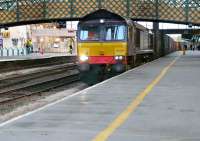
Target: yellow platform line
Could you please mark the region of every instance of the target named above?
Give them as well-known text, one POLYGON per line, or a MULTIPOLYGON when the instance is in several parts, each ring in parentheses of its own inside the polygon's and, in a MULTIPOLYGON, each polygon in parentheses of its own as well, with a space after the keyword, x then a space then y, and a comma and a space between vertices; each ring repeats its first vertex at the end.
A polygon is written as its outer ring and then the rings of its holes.
POLYGON ((175 59, 161 71, 157 77, 149 84, 147 86, 136 98, 134 98, 132 102, 126 107, 124 111, 117 116, 109 125, 96 136, 92 141, 105 141, 109 138, 108 137, 112 135, 115 130, 121 126, 136 109, 141 103, 144 99, 152 90, 166 74, 168 71, 175 63, 179 57, 178 57, 175 59))

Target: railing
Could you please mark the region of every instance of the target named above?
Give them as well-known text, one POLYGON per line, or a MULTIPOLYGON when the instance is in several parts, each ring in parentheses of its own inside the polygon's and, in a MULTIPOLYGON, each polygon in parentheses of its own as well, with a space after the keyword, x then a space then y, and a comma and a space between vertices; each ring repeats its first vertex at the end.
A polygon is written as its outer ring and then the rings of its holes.
POLYGON ((33 21, 47 20, 58 19, 77 19, 81 18, 86 15, 99 9, 106 9, 113 12, 125 17, 136 19, 156 20, 165 21, 169 21, 200 24, 200 17, 199 19, 200 11, 200 4, 199 0, 0 0, 0 25, 12 23, 24 22, 33 21))
POLYGON ((25 48, 0 48, 0 57, 4 57, 15 56, 23 56, 28 54, 27 51, 27 49, 25 48))

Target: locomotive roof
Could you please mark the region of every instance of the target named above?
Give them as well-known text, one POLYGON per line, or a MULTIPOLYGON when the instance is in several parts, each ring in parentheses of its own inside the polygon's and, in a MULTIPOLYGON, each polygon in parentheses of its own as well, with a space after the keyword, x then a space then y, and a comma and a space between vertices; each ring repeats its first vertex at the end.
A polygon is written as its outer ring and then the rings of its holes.
POLYGON ((80 22, 95 21, 100 19, 104 19, 110 21, 122 21, 126 23, 128 25, 134 26, 133 25, 137 28, 141 30, 148 30, 148 29, 141 25, 135 22, 134 22, 130 19, 125 18, 117 14, 104 9, 99 9, 101 10, 98 10, 83 17, 80 22))
POLYGON ((115 20, 126 21, 124 20, 126 19, 121 16, 117 14, 116 14, 104 9, 99 9, 101 10, 98 10, 83 17, 81 20, 82 21, 96 20, 101 19, 115 20))

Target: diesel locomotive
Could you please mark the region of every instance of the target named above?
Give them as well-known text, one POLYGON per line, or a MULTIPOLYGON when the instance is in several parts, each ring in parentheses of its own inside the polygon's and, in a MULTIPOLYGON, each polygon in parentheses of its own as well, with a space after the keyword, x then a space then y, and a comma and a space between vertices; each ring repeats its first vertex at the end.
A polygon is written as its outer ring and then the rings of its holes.
POLYGON ((81 19, 78 25, 77 38, 77 42, 79 62, 80 76, 82 81, 90 85, 96 84, 101 81, 116 75, 129 69, 170 53, 176 50, 177 46, 176 42, 172 38, 167 35, 159 34, 157 42, 158 47, 155 49, 153 49, 153 39, 155 35, 148 29, 130 19, 124 18, 119 15, 103 9, 97 11, 87 15, 81 19))
POLYGON ((88 71, 95 67, 93 66, 101 66, 105 71, 105 67, 112 71, 121 72, 136 65, 136 61, 140 58, 140 59, 151 58, 153 53, 152 44, 152 35, 149 30, 131 20, 122 17, 118 15, 105 10, 100 10, 86 16, 79 22, 78 27, 77 37, 78 43, 78 53, 80 65, 80 71, 88 71))

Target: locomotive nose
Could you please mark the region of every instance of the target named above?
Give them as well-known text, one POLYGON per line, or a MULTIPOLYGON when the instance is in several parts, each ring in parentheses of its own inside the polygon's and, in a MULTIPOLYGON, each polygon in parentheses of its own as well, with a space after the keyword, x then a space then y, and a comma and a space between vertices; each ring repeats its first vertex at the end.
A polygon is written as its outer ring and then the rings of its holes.
POLYGON ((99 50, 99 55, 102 56, 106 55, 105 54, 105 53, 102 49, 100 52, 99 50))

